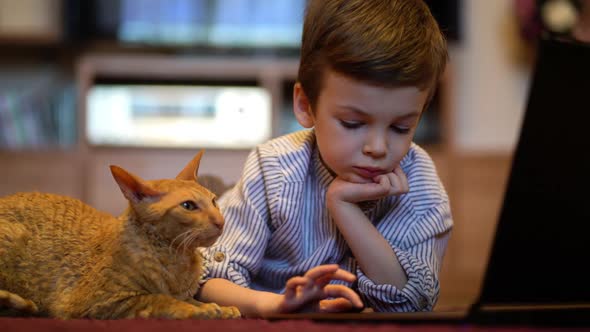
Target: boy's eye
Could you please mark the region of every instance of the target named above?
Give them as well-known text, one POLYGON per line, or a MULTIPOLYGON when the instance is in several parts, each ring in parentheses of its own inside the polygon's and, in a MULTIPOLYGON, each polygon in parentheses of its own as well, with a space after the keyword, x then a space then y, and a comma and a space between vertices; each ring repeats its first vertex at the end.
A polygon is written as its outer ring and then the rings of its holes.
POLYGON ((410 129, 411 128, 396 126, 391 126, 391 129, 397 133, 401 134, 405 134, 409 133, 410 129))
POLYGON ((351 129, 355 129, 361 127, 363 124, 361 122, 355 121, 351 121, 339 120, 341 125, 346 128, 351 129))
POLYGON ((182 207, 187 210, 192 211, 199 209, 198 205, 193 201, 185 201, 181 203, 181 205, 182 207))

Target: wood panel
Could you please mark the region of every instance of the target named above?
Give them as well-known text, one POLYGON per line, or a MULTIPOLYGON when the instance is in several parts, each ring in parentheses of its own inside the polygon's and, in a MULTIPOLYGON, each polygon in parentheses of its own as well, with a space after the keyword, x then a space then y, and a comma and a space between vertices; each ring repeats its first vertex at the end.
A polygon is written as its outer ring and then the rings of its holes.
POLYGON ((509 173, 511 154, 469 156, 455 157, 453 161, 452 182, 452 188, 449 192, 455 225, 443 264, 441 275, 441 295, 436 310, 446 310, 457 307, 465 307, 471 304, 479 294, 481 284, 487 263, 490 248, 494 234, 506 184, 509 173))
POLYGON ((66 195, 80 199, 83 199, 83 171, 80 165, 79 155, 74 152, 60 152, 46 151, 42 152, 22 151, 20 152, 0 152, 0 196, 11 194, 16 192, 31 191, 49 192, 66 195))

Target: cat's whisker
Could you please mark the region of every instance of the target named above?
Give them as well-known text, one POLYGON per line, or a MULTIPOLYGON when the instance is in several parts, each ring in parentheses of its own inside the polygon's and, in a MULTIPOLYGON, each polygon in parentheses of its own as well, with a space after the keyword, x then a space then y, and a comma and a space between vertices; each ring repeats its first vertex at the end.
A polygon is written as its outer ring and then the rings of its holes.
POLYGON ((179 251, 181 247, 184 254, 186 251, 187 244, 191 242, 191 235, 193 234, 194 230, 189 230, 181 234, 187 234, 179 244, 177 248, 176 254, 178 255, 178 249, 179 251))
POLYGON ((192 230, 191 234, 190 235, 190 239, 189 246, 192 245, 192 244, 197 238, 199 234, 199 231, 195 230, 192 230))
MULTIPOLYGON (((176 256, 178 256, 182 247, 186 240, 186 238, 185 236, 176 248, 176 253, 175 251, 176 256)), ((184 251, 183 249, 182 251, 184 251)))
POLYGON ((192 241, 191 239, 192 235, 192 231, 187 234, 183 242, 182 247, 182 253, 185 254, 186 254, 187 248, 192 241))
POLYGON ((183 242, 183 254, 185 254, 187 248, 190 244, 192 242, 193 232, 191 231, 187 236, 183 242))
POLYGON ((171 252, 175 242, 180 238, 182 237, 184 233, 182 233, 178 235, 170 242, 169 248, 169 252, 171 252))
POLYGON ((198 235, 198 231, 194 230, 190 230, 189 232, 190 232, 182 242, 182 245, 183 253, 186 253, 186 249, 192 244, 197 237, 198 235))
POLYGON ((198 233, 196 231, 192 231, 194 232, 191 235, 191 239, 189 243, 189 247, 192 247, 192 245, 195 241, 197 239, 198 233))
POLYGON ((175 237, 170 243, 168 247, 168 253, 171 254, 172 254, 172 250, 174 243, 180 236, 181 235, 179 235, 175 237))
POLYGON ((178 256, 180 251, 181 251, 183 247, 186 240, 190 233, 189 231, 186 232, 182 234, 184 235, 182 239, 182 240, 178 245, 176 248, 176 255, 178 256))
POLYGON ((169 252, 171 252, 175 242, 180 239, 182 238, 177 248, 176 247, 175 258, 178 254, 178 250, 179 248, 185 240, 187 236, 189 236, 192 231, 190 229, 176 236, 170 244, 169 248, 169 252))

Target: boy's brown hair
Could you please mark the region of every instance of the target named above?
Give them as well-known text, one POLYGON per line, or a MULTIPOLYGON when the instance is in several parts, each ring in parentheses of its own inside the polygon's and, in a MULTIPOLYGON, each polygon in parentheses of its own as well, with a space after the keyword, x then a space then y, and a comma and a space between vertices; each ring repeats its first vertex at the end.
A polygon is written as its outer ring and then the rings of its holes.
POLYGON ((433 87, 443 73, 448 58, 446 41, 427 5, 421 0, 309 0, 306 10, 303 32, 298 80, 311 104, 315 108, 322 85, 323 72, 327 67, 348 77, 377 86, 389 87, 402 86, 415 86, 433 91, 433 87))

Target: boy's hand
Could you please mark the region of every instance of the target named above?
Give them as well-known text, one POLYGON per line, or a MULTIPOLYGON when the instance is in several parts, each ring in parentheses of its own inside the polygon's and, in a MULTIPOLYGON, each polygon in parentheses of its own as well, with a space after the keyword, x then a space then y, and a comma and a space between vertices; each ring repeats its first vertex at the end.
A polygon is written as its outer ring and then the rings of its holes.
POLYGON ((347 311, 355 308, 359 309, 364 306, 359 296, 351 289, 343 285, 329 285, 330 280, 341 280, 349 282, 353 282, 356 278, 352 273, 341 269, 335 264, 329 265, 321 265, 311 269, 302 276, 293 277, 287 281, 285 293, 279 302, 278 309, 278 313, 287 313, 307 311, 324 312, 334 312, 347 311))
POLYGON ((351 203, 356 203, 364 201, 380 199, 387 196, 403 194, 409 192, 409 187, 407 177, 399 165, 390 173, 379 175, 373 178, 373 183, 353 183, 337 176, 329 186, 327 194, 327 201, 332 202, 341 201, 351 203))

